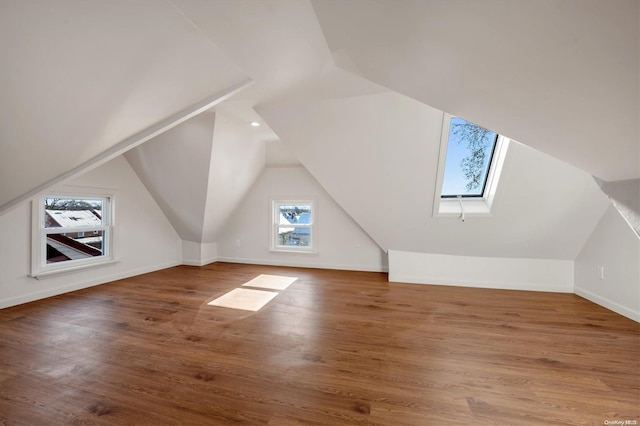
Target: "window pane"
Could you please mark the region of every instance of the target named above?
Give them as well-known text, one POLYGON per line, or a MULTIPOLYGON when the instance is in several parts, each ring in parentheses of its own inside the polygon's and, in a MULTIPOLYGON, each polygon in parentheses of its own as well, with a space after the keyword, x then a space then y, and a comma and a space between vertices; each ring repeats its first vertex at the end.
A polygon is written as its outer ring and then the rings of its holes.
POLYGON ((283 204, 278 206, 279 216, 279 224, 282 225, 298 223, 303 223, 307 224, 311 223, 311 205, 305 204, 285 205, 283 204))
POLYGON ((304 251, 309 251, 313 249, 313 240, 312 236, 313 230, 313 203, 308 201, 295 201, 289 202, 285 201, 283 202, 274 202, 274 219, 276 223, 274 239, 274 248, 299 250, 304 251))
POLYGON ((442 192, 443 197, 460 195, 465 196, 482 196, 484 190, 492 156, 498 135, 494 132, 458 117, 451 117, 442 192))
POLYGON ((278 226, 278 246, 305 247, 310 247, 311 239, 311 231, 309 227, 288 227, 278 226))
POLYGON ((91 232, 79 233, 46 234, 46 264, 75 260, 84 259, 103 255, 104 237, 103 231, 95 231, 91 232))
POLYGON ((45 198, 45 207, 44 228, 74 227, 97 227, 103 225, 102 215, 103 199, 85 199, 63 198, 45 198))
POLYGON ((285 246, 290 245, 291 237, 291 232, 292 234, 294 228, 290 227, 278 227, 278 238, 277 245, 281 246, 285 246))

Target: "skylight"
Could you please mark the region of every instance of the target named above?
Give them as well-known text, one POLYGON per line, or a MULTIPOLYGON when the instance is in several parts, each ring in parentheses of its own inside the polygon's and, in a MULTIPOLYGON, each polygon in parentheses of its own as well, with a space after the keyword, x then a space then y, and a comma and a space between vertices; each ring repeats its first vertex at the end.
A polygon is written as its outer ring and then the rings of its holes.
POLYGON ((465 214, 470 215, 491 215, 491 209, 497 190, 502 168, 507 152, 510 140, 502 135, 459 117, 444 113, 438 169, 434 194, 433 217, 458 217, 464 221, 465 214))
POLYGON ((460 196, 467 197, 482 197, 485 190, 491 162, 498 137, 497 133, 465 120, 459 117, 452 117, 450 123, 445 166, 441 196, 443 198, 460 196))

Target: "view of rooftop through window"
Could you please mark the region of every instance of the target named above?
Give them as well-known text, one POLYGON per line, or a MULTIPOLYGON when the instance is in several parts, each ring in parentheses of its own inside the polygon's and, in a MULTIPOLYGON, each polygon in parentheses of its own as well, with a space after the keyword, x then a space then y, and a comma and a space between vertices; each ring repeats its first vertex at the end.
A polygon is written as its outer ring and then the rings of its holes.
POLYGON ((309 247, 311 243, 310 236, 311 238, 311 211, 312 209, 310 204, 278 204, 277 208, 279 217, 278 222, 278 237, 277 246, 292 246, 309 247))
POLYGON ((466 197, 482 197, 484 192, 492 158, 498 137, 497 133, 465 120, 459 117, 451 117, 443 182, 441 196, 444 198, 461 196, 466 197))
POLYGON ((47 264, 94 257, 103 255, 104 237, 104 223, 102 213, 103 199, 55 198, 44 198, 44 221, 43 225, 46 230, 46 260, 47 264))

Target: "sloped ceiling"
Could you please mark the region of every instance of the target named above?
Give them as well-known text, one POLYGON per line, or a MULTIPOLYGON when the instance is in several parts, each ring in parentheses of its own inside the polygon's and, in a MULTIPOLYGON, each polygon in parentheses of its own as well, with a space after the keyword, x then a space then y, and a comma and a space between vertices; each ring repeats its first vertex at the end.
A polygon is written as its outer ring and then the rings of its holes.
POLYGON ((145 0, 132 2, 127 0, 99 1, 60 0, 53 2, 45 0, 21 1, 1 0, 0 5, 0 56, 2 60, 0 77, 0 207, 97 156, 124 139, 201 100, 245 80, 246 76, 208 39, 168 2, 145 0))
POLYGON ((265 163, 265 145, 258 140, 252 129, 244 124, 240 126, 220 112, 216 112, 216 117, 213 138, 213 146, 205 209, 202 242, 209 243, 216 242, 226 220, 236 209, 264 167, 265 163))
MULTIPOLYGON (((255 81, 253 86, 216 108, 230 118, 246 123, 260 118, 253 110, 253 106, 276 98, 323 72, 324 67, 333 66, 333 61, 311 3, 305 0, 274 0, 264 1, 242 0, 220 0, 212 1, 190 0, 171 0, 185 16, 207 37, 215 43, 238 68, 255 81)), ((265 140, 278 138, 267 126, 263 126, 257 134, 265 140)))
POLYGON ((207 186, 210 170, 212 154, 215 113, 207 112, 193 118, 179 125, 148 142, 127 152, 125 157, 167 217, 182 240, 200 242, 202 238, 207 196, 207 186))
POLYGON ((568 0, 455 2, 447 0, 317 0, 237 0, 45 1, 0 1, 0 180, 0 207, 97 156, 137 132, 197 102, 249 79, 256 83, 215 107, 202 132, 192 142, 168 133, 126 155, 186 241, 211 242, 264 161, 264 145, 269 146, 269 162, 289 164, 300 160, 345 210, 385 249, 493 256, 571 258, 592 229, 593 218, 601 213, 603 196, 589 182, 591 173, 607 181, 640 177, 638 49, 640 21, 637 0, 568 0), (458 114, 560 159, 556 160, 517 144, 508 156, 495 215, 483 230, 479 222, 434 221, 430 216, 442 111, 458 114), (261 121, 259 129, 249 129, 249 121, 261 121), (173 161, 164 172, 158 163, 173 161))
POLYGON ((339 65, 366 78, 432 106, 475 122, 574 165, 606 181, 640 178, 640 144, 639 121, 640 105, 639 2, 635 0, 618 0, 607 2, 596 0, 489 0, 460 2, 445 0, 374 1, 312 0, 313 4, 329 46, 339 65))
POLYGON ((221 226, 237 206, 265 165, 265 146, 258 143, 248 127, 240 128, 222 114, 209 111, 192 118, 148 142, 127 152, 124 156, 129 162, 183 240, 201 243, 215 242, 221 226))
POLYGON ((385 250, 391 249, 419 252, 480 256, 574 259, 609 203, 590 175, 549 156, 517 143, 510 144, 491 217, 469 218, 463 223, 454 218, 432 218, 432 210, 443 112, 396 93, 383 94, 265 106, 257 108, 261 115, 294 151, 300 160, 336 200, 369 234, 385 250))

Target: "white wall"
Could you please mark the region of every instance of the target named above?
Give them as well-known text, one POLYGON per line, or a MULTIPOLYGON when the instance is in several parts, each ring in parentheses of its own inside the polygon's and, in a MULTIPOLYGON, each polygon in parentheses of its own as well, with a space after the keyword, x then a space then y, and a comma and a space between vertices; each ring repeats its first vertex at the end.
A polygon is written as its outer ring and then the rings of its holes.
MULTIPOLYGON (((204 244, 202 248, 194 248, 197 252, 210 250, 205 245, 214 243, 222 225, 252 185, 265 164, 265 145, 257 140, 252 128, 246 123, 239 123, 221 113, 207 111, 192 118, 125 154, 126 158, 184 241, 204 244)), ((186 260, 191 262, 202 257, 187 256, 186 260)), ((191 245, 186 244, 187 252, 191 251, 191 245)))
POLYGON ((375 243, 335 202, 309 173, 302 167, 266 167, 254 185, 225 225, 218 243, 218 260, 234 262, 340 269, 378 271, 387 270, 386 255, 375 243), (317 254, 270 252, 271 210, 271 197, 279 199, 314 199, 316 203, 316 234, 317 254))
POLYGON ((213 133, 213 142, 207 188, 202 239, 202 243, 211 243, 216 241, 221 230, 221 226, 230 215, 236 210, 239 203, 255 181, 265 165, 265 144, 258 140, 253 133, 254 128, 245 123, 239 123, 221 113, 217 113, 213 133))
POLYGON ((612 205, 605 213, 575 261, 575 293, 592 301, 630 318, 640 322, 640 239, 616 209, 612 205), (604 267, 604 279, 598 279, 598 267, 604 267))
POLYGON ((94 285, 176 265, 181 262, 181 240, 158 206, 146 190, 125 159, 121 156, 65 184, 69 185, 116 189, 115 215, 117 238, 119 238, 116 255, 120 261, 116 263, 39 280, 30 277, 31 239, 31 203, 24 203, 0 216, 0 308, 35 300, 94 285))
POLYGON ((217 243, 200 243, 182 240, 182 264, 194 266, 203 266, 207 264, 215 262, 218 258, 217 243))
POLYGON ((183 240, 201 242, 212 151, 214 124, 216 118, 213 112, 207 111, 192 118, 124 154, 125 157, 183 240))
POLYGON ((432 214, 437 175, 443 112, 393 92, 362 96, 260 106, 257 110, 308 170, 347 213, 385 250, 392 249, 410 252, 446 254, 464 256, 530 258, 574 260, 608 205, 591 175, 568 164, 521 144, 510 143, 490 217, 470 217, 463 224, 455 218, 433 218, 432 214))
POLYGON ((389 282, 396 282, 473 287, 539 291, 572 292, 573 288, 573 262, 567 260, 500 258, 461 256, 406 252, 393 250, 389 250, 389 282))
POLYGON ((640 179, 609 182, 598 181, 602 189, 611 199, 614 205, 626 219, 640 237, 640 179))

